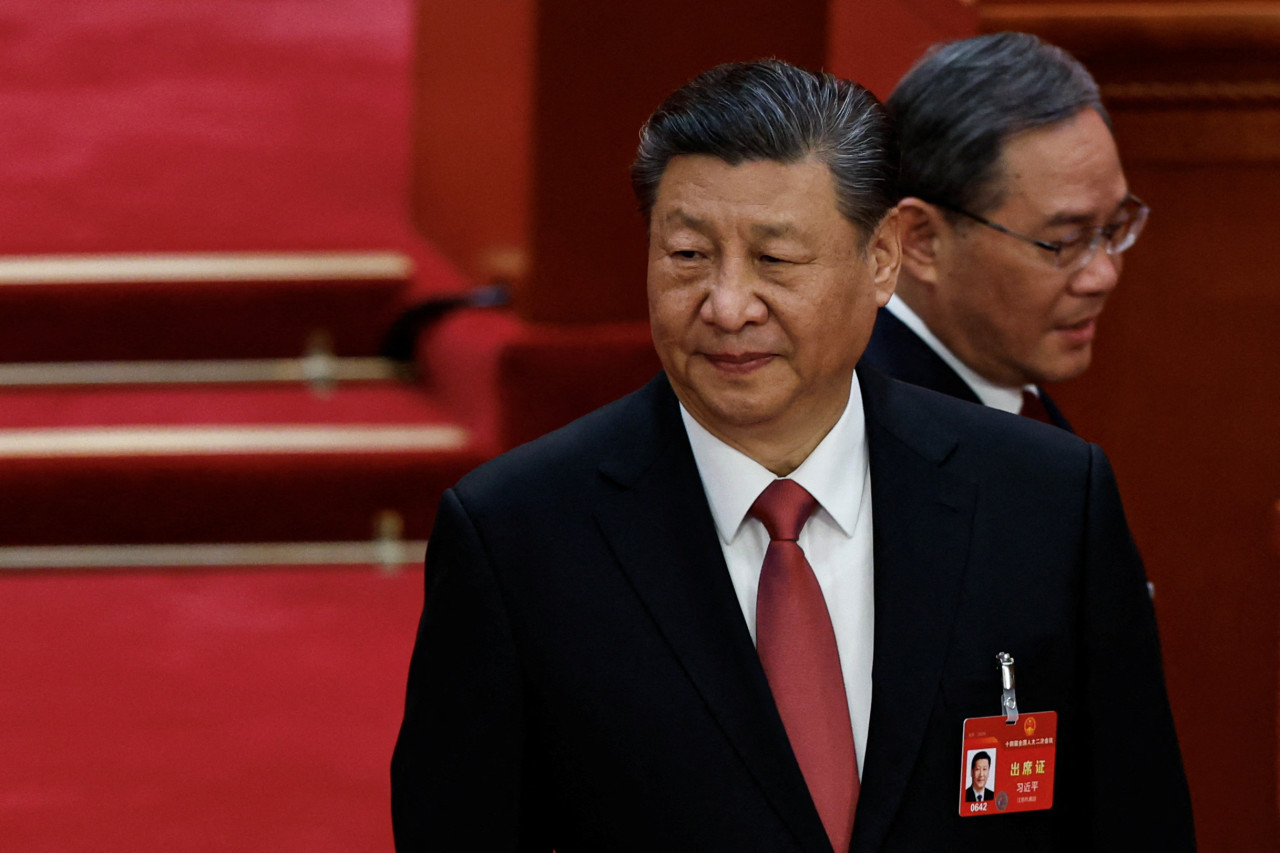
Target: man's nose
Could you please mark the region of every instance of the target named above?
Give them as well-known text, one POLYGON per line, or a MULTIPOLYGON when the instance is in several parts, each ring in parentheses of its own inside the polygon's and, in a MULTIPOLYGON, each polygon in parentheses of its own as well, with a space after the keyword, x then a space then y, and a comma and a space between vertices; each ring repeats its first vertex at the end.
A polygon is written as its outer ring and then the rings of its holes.
POLYGON ((700 317, 703 321, 726 331, 735 331, 747 325, 763 323, 767 319, 768 311, 758 292, 759 280, 751 264, 743 261, 726 260, 717 270, 701 307, 700 317))
POLYGON ((1072 281, 1072 290, 1081 295, 1107 294, 1116 287, 1123 264, 1123 256, 1119 254, 1110 254, 1103 245, 1084 267, 1077 272, 1072 281))

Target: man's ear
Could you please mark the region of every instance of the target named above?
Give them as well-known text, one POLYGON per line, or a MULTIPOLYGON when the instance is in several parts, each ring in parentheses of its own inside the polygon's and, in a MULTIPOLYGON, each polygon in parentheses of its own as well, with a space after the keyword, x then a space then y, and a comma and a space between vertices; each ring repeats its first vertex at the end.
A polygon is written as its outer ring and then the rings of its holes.
POLYGON ((914 279, 932 283, 938 280, 937 264, 939 243, 947 229, 940 208, 916 197, 904 197, 897 206, 899 216, 904 270, 914 279))
POLYGON ((897 209, 893 208, 887 213, 877 226, 869 241, 867 249, 871 267, 878 306, 883 307, 890 299, 896 286, 902 261, 902 247, 900 239, 900 219, 897 209))

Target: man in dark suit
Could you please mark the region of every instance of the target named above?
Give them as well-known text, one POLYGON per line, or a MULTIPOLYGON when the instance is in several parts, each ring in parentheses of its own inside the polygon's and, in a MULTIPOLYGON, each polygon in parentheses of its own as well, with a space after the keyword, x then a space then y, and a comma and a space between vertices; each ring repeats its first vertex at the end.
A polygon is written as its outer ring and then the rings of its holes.
POLYGON ((1076 377, 1089 367, 1099 315, 1118 281, 1123 253, 1140 234, 1148 211, 1129 191, 1097 85, 1084 67, 1068 54, 1026 33, 999 33, 941 45, 927 54, 902 79, 886 103, 898 129, 901 147, 900 204, 903 264, 896 295, 879 317, 863 362, 892 376, 946 394, 1071 428, 1041 386, 1076 377))
POLYGON ((647 122, 631 174, 650 232, 648 291, 653 335, 664 369, 646 388, 479 468, 443 495, 426 559, 426 600, 410 670, 405 716, 392 764, 393 821, 398 850, 810 853, 892 851, 1194 850, 1189 800, 1163 680, 1154 616, 1108 463, 1100 450, 1065 432, 969 405, 855 367, 900 265, 891 134, 881 106, 860 86, 770 60, 716 67, 675 92, 647 122), (964 719, 1000 713, 999 652, 1015 656, 1021 707, 1058 714, 1055 802, 1048 811, 961 818, 964 719))
POLYGON ((981 802, 995 798, 995 789, 988 785, 991 769, 991 755, 985 751, 978 751, 973 757, 970 763, 970 774, 972 781, 965 791, 965 802, 981 802))

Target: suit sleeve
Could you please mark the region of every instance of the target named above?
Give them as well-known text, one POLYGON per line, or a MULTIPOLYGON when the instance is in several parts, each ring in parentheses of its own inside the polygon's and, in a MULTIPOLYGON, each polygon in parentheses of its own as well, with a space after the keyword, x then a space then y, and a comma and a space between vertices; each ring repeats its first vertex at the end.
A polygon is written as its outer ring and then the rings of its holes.
POLYGON ((393 827, 397 851, 550 851, 551 845, 540 838, 542 809, 531 797, 528 780, 536 770, 528 759, 522 677, 504 603, 479 533, 453 490, 443 495, 427 551, 425 570, 425 602, 410 666, 404 718, 392 760, 391 775, 393 827))
POLYGON ((1101 449, 1092 444, 1089 489, 1085 625, 1087 697, 1090 705, 1087 761, 1092 777, 1094 823, 1090 849, 1194 851, 1195 843, 1190 797, 1165 686, 1155 616, 1142 563, 1128 529, 1112 469, 1101 449))

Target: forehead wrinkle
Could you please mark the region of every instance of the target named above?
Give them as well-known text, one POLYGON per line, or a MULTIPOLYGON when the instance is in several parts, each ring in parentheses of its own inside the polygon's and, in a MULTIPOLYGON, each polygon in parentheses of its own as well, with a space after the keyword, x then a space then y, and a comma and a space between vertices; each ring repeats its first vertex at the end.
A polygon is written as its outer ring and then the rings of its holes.
POLYGON ((761 223, 753 224, 751 230, 754 237, 761 238, 780 238, 789 236, 795 233, 797 227, 791 222, 781 222, 776 224, 761 223))

